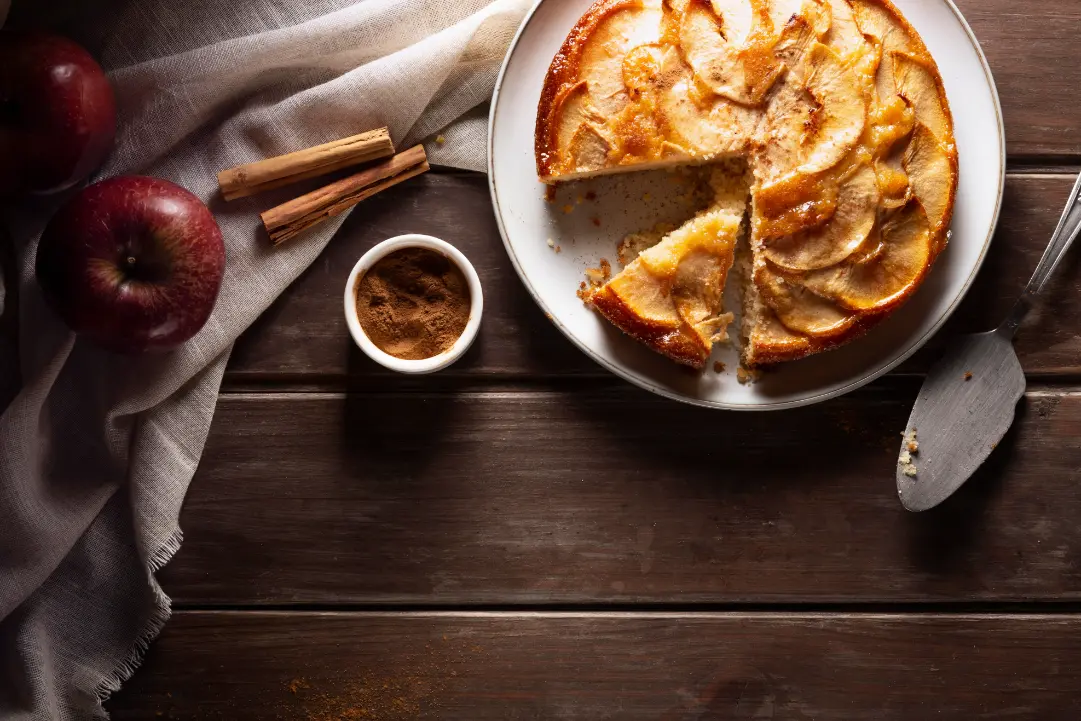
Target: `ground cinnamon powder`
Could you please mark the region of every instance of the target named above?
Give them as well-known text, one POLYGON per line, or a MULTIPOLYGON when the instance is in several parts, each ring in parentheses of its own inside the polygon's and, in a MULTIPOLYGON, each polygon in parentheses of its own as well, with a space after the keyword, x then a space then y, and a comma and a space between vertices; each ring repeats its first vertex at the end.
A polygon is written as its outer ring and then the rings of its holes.
POLYGON ((356 287, 356 301, 360 324, 368 338, 381 350, 399 359, 416 360, 433 357, 450 349, 462 334, 470 318, 471 294, 467 280, 458 266, 443 254, 426 248, 407 248, 392 253, 377 262, 359 280, 356 287))

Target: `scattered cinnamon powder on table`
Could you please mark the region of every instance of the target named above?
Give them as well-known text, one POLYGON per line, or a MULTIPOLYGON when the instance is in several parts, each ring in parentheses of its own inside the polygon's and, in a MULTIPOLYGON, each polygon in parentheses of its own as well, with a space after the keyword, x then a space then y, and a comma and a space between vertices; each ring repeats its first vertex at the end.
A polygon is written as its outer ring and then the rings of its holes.
MULTIPOLYGON (((335 658, 315 677, 296 678, 286 684, 275 721, 400 721, 448 716, 448 710, 440 707, 462 694, 461 683, 471 669, 486 667, 490 662, 479 665, 478 654, 487 655, 487 650, 469 642, 469 638, 456 638, 443 635, 441 640, 430 639, 422 648, 414 646, 397 650, 376 667, 341 666, 341 659, 335 658)), ((469 718, 458 714, 455 718, 469 718)))
POLYGON ((381 350, 392 356, 407 360, 418 360, 433 357, 449 350, 462 334, 469 320, 471 308, 471 292, 465 276, 455 263, 439 252, 425 248, 407 248, 392 253, 380 260, 359 279, 356 288, 356 302, 360 324, 368 338, 381 350))

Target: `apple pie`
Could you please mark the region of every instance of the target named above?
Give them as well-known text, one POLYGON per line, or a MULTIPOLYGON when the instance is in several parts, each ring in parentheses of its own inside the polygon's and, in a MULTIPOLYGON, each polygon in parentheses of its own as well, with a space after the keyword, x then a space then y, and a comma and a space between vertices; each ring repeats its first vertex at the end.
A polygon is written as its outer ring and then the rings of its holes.
POLYGON ((662 237, 589 295, 592 306, 620 329, 680 363, 702 369, 733 317, 722 306, 723 289, 734 266, 742 291, 741 354, 747 368, 789 361, 835 348, 865 333, 913 295, 947 242, 959 173, 952 119, 939 70, 917 33, 888 0, 598 0, 577 23, 551 64, 539 104, 535 148, 539 178, 549 184, 602 175, 688 165, 710 165, 711 203, 683 226, 662 237))

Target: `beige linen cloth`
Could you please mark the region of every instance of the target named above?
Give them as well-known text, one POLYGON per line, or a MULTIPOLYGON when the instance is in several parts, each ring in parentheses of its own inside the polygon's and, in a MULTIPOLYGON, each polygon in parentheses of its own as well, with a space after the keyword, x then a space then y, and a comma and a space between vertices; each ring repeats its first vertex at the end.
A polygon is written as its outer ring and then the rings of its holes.
MULTIPOLYGON (((318 255, 340 226, 341 217, 276 250, 258 232, 257 210, 267 207, 265 197, 225 204, 216 199, 216 171, 387 124, 399 148, 444 133, 446 144, 428 146, 432 163, 476 170, 485 169, 486 105, 506 49, 531 2, 527 0, 113 0, 69 3, 67 15, 48 2, 25 2, 43 7, 46 18, 96 51, 115 85, 120 115, 117 145, 101 176, 140 172, 169 179, 198 194, 214 211, 227 243, 227 271, 215 311, 201 334, 174 353, 155 357, 126 358, 104 353, 72 335, 44 305, 32 274, 36 240, 53 200, 3 210, 15 244, 18 284, 18 362, 23 383, 0 417, 0 713, 3 720, 105 718, 102 701, 134 672, 144 651, 170 616, 170 602, 153 575, 181 547, 180 508, 204 446, 231 344, 318 255)), ((15 0, 8 23, 20 24, 20 0, 15 0)), ((0 379, 0 405, 12 396, 1 387, 17 373, 0 379)), ((13 353, 11 341, 1 341, 0 356, 13 353)))

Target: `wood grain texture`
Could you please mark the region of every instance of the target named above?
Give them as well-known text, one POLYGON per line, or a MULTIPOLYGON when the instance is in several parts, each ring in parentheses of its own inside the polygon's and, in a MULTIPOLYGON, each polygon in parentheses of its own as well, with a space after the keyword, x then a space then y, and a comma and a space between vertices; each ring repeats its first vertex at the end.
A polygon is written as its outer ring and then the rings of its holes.
POLYGON ((1031 394, 1023 401, 1017 425, 974 479, 950 503, 927 515, 907 514, 897 500, 894 479, 899 440, 916 392, 915 383, 914 387, 865 392, 816 407, 773 414, 718 413, 673 403, 629 387, 602 391, 321 395, 226 395, 221 399, 203 462, 190 489, 181 518, 186 543, 163 574, 164 589, 180 604, 297 604, 712 603, 1081 600, 1081 395, 1031 394))
MULTIPOLYGON (((1081 24, 1081 4, 1070 0, 1026 0, 1022 3, 1005 0, 955 0, 982 46, 994 75, 1003 109, 1007 138, 1007 152, 1012 156, 1076 156, 1081 148, 1081 116, 1072 104, 1081 100, 1076 88, 1081 87, 1081 69, 1076 62, 1076 30, 1081 24)), ((950 97, 951 104, 964 102, 963 98, 950 97)))
MULTIPOLYGON (((569 342, 542 314, 520 282, 507 257, 493 217, 485 178, 477 174, 428 175, 369 199, 356 210, 322 256, 237 343, 230 365, 230 382, 303 376, 331 379, 399 379, 362 355, 349 338, 341 312, 341 288, 358 257, 380 239, 408 232, 435 234, 457 245, 474 262, 485 289, 485 315, 477 342, 464 359, 444 373, 457 377, 604 375, 604 371, 569 342)), ((1009 177, 1000 228, 976 285, 941 338, 995 327, 1023 288, 1044 251, 1074 180, 1069 176, 1026 175, 1009 177)), ((1081 373, 1081 277, 1076 254, 1067 261, 1048 290, 1046 312, 1031 319, 1016 341, 1025 371, 1034 376, 1081 373)), ((904 367, 906 373, 924 372, 942 347, 934 342, 924 353, 904 367)))
POLYGON ((834 721, 975 721, 982 718, 1027 721, 1075 721, 1081 711, 1081 620, 1069 616, 901 616, 742 614, 612 614, 595 616, 535 614, 277 614, 179 613, 152 649, 142 670, 109 706, 115 720, 192 719, 340 721, 394 719, 597 719, 667 721, 733 721, 759 719, 834 721))

